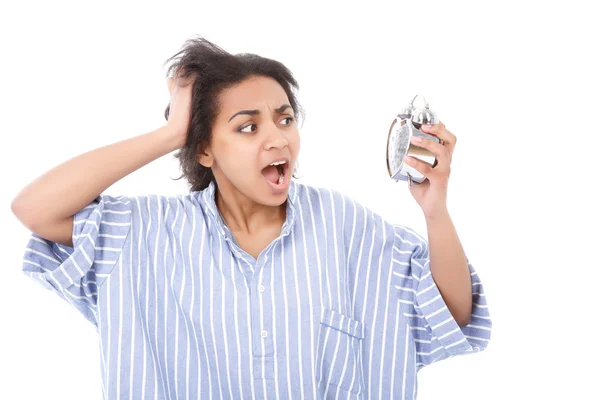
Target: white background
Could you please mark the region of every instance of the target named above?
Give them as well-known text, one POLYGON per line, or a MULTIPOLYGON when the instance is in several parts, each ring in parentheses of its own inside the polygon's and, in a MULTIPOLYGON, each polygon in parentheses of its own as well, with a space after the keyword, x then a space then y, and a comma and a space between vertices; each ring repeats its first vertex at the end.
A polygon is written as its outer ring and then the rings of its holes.
MULTIPOLYGON (((489 348, 482 353, 452 358, 428 367, 420 373, 419 399, 598 398, 598 340, 599 196, 599 23, 589 1, 397 2, 267 2, 260 0, 219 5, 211 2, 25 2, 2 5, 0 12, 2 193, 0 207, 2 262, 0 285, 0 398, 101 399, 98 341, 93 326, 64 301, 21 273, 21 261, 29 233, 10 212, 10 202, 22 187, 56 165, 86 151, 155 129, 164 123, 163 112, 169 100, 163 63, 192 35, 202 35, 231 53, 252 52, 284 62, 300 82, 299 98, 308 115, 301 129, 300 182, 338 189, 390 219, 426 233, 423 215, 404 183, 389 179, 384 161, 387 131, 396 113, 419 92, 425 95, 449 130, 458 137, 450 183, 448 205, 465 250, 484 283, 494 327, 489 348)), ((180 175, 177 161, 168 154, 109 187, 105 194, 187 193, 187 182, 170 180, 180 175)))

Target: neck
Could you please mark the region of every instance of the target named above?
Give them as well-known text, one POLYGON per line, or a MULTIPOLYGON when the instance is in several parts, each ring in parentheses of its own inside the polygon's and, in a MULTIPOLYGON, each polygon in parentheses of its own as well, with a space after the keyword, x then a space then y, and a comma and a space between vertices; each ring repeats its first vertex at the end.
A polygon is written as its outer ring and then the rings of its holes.
POLYGON ((223 191, 219 185, 215 191, 215 203, 225 222, 232 232, 238 232, 250 235, 260 231, 264 227, 273 225, 282 226, 286 217, 286 202, 279 206, 268 206, 256 203, 237 191, 224 189, 223 191))

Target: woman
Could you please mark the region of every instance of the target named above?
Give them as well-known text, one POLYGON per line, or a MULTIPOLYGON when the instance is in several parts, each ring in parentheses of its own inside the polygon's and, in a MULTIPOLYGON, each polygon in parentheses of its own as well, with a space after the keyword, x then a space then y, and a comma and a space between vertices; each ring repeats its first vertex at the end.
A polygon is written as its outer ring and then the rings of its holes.
POLYGON ((168 70, 171 104, 166 112, 167 124, 154 131, 85 153, 53 169, 22 190, 12 203, 13 212, 33 232, 25 253, 24 272, 68 301, 98 328, 101 347, 104 398, 212 398, 272 397, 281 398, 416 397, 417 373, 423 366, 455 355, 484 350, 490 338, 491 324, 481 283, 463 251, 446 207, 446 193, 455 138, 441 123, 423 129, 443 140, 440 144, 429 141, 414 144, 430 149, 439 158, 435 169, 415 159, 406 160, 429 179, 410 188, 426 217, 429 242, 406 226, 391 223, 341 193, 297 183, 292 178, 300 147, 297 119, 303 113, 293 91, 299 87, 288 69, 282 63, 250 54, 232 55, 202 38, 188 40, 168 70), (182 170, 191 187, 189 195, 118 197, 100 194, 110 185, 153 160, 177 149, 182 170))

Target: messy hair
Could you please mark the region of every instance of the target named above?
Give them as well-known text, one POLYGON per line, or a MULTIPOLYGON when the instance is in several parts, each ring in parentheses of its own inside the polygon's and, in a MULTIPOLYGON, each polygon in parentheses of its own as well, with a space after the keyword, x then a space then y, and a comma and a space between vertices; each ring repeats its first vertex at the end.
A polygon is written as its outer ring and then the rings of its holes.
MULTIPOLYGON (((182 175, 175 180, 186 178, 190 187, 190 192, 203 190, 215 179, 211 169, 198 163, 198 155, 210 144, 212 128, 220 109, 218 98, 222 90, 235 86, 250 77, 257 76, 270 77, 278 82, 286 93, 297 120, 299 115, 304 119, 304 111, 298 101, 295 93, 299 86, 290 70, 281 62, 249 53, 231 54, 202 37, 195 37, 185 41, 180 51, 165 61, 164 65, 172 62, 167 71, 167 78, 173 74, 185 79, 193 76, 191 116, 185 145, 173 156, 179 160, 182 175)), ((164 117, 168 120, 169 106, 167 106, 164 117)))

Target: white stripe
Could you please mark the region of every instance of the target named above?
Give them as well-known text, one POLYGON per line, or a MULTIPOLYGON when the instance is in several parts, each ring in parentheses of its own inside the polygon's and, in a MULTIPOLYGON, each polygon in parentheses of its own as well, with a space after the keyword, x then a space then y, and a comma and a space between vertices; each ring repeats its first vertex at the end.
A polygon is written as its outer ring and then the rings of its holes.
MULTIPOLYGON (((271 300, 271 305, 273 312, 273 334, 274 356, 275 360, 278 360, 279 353, 277 343, 278 332, 277 327, 279 325, 278 316, 276 312, 275 297, 275 291, 273 290, 276 281, 275 278, 275 263, 274 265, 275 257, 275 250, 276 246, 273 246, 271 254, 270 281, 270 288, 269 293, 271 300)), ((275 361, 274 366, 274 374, 275 392, 275 396, 276 400, 280 400, 279 375, 279 371, 280 363, 275 361)), ((244 393, 240 390, 240 394, 244 393)), ((314 365, 312 371, 314 371, 314 365)), ((311 333, 312 336, 312 330, 311 333)))
MULTIPOLYGON (((230 360, 229 351, 227 325, 227 321, 228 313, 226 312, 225 305, 227 281, 225 274, 221 271, 221 280, 220 284, 221 292, 221 311, 220 315, 223 332, 221 337, 224 349, 225 357, 225 367, 226 371, 231 371, 229 361, 230 360)), ((222 269, 224 268, 223 260, 225 249, 222 245, 222 241, 219 241, 220 244, 219 249, 219 268, 222 269)), ((227 373, 227 386, 229 394, 229 398, 233 398, 233 395, 231 379, 231 374, 227 373)), ((262 299, 261 301, 261 320, 262 318, 262 299)), ((229 253, 225 256, 230 257, 229 253)), ((183 293, 183 287, 182 289, 182 295, 183 293)), ((189 359, 189 353, 188 355, 188 361, 189 359)), ((189 376, 189 374, 185 376, 189 376)), ((262 269, 261 274, 262 276, 262 269)))
MULTIPOLYGON (((306 240, 306 231, 303 219, 302 209, 300 206, 298 218, 301 227, 302 237, 302 247, 304 251, 304 257, 306 265, 304 267, 306 274, 306 278, 309 300, 310 337, 310 349, 315 349, 315 321, 313 309, 313 302, 312 289, 313 285, 311 283, 308 253, 308 244, 306 240)), ((315 371, 315 366, 316 362, 315 355, 315 351, 310 351, 311 361, 310 371, 315 371)), ((317 387, 315 379, 311 379, 313 390, 313 398, 317 398, 317 387)), ((277 389, 276 394, 279 399, 279 391, 277 377, 275 375, 275 382, 277 389)), ((271 268, 274 269, 274 255, 272 255, 272 263, 271 268)), ((271 293, 272 301, 274 301, 274 297, 271 293)), ((274 314, 274 318, 277 318, 276 314, 274 314)), ((274 305, 272 310, 275 310, 274 305)), ((316 242, 316 237, 314 239, 316 242)), ((277 368, 275 368, 276 372, 277 368)))
POLYGON ((420 307, 423 308, 432 303, 438 300, 439 299, 441 299, 441 294, 440 294, 426 302, 422 304, 420 304, 420 307))
POLYGON ((38 251, 34 250, 30 248, 27 248, 26 251, 27 252, 33 253, 40 256, 41 257, 48 260, 60 265, 61 263, 61 262, 52 257, 50 257, 38 251))
POLYGON ((491 331, 491 328, 479 325, 475 325, 469 324, 466 327, 481 329, 489 331, 491 331))
MULTIPOLYGON (((375 286, 375 309, 378 309, 380 294, 379 294, 381 287, 381 276, 383 256, 383 250, 386 244, 385 239, 381 246, 381 251, 379 251, 378 265, 377 270, 378 271, 377 278, 377 282, 375 286)), ((375 342, 375 338, 372 339, 370 344, 369 361, 369 375, 368 382, 373 382, 372 374, 373 372, 372 363, 374 358, 377 356, 381 357, 381 362, 383 362, 383 353, 377 354, 373 353, 373 349, 375 342)), ((372 332, 376 332, 377 320, 377 314, 375 314, 372 319, 373 319, 372 332)), ((384 238, 386 238, 385 224, 381 220, 382 236, 384 238)), ((385 317, 385 313, 382 313, 382 317, 385 317)), ((387 285, 389 291, 389 280, 387 285)))
POLYGON ((444 305, 444 306, 434 312, 430 314, 425 317, 427 320, 431 320, 434 316, 440 313, 444 312, 448 309, 446 305, 444 305))
POLYGON ((444 338, 453 334, 459 331, 460 331, 460 327, 455 329, 451 331, 450 331, 443 335, 438 338, 440 340, 444 339, 444 338))
POLYGON ((467 335, 464 336, 469 339, 473 339, 481 341, 489 342, 489 339, 484 338, 480 337, 471 336, 467 335))
POLYGON ((465 338, 463 338, 459 340, 447 346, 446 345, 446 349, 449 349, 466 341, 467 339, 465 338))
MULTIPOLYGON (((300 304, 301 300, 299 288, 298 269, 298 265, 296 251, 296 244, 293 230, 291 233, 292 249, 292 263, 293 267, 294 281, 296 300, 296 304, 300 304)), ((304 384, 303 363, 304 359, 303 357, 304 353, 302 349, 302 333, 301 329, 297 329, 297 335, 298 351, 299 355, 298 360, 298 365, 300 373, 299 375, 300 383, 300 398, 305 398, 304 391, 304 384)), ((297 323, 299 328, 303 326, 302 319, 302 308, 298 308, 298 313, 297 323)), ((282 253, 284 250, 282 248, 282 253)))
POLYGON ((408 288, 396 285, 395 286, 396 288, 402 291, 406 291, 416 293, 416 290, 412 289, 413 288, 408 288))
MULTIPOLYGON (((386 364, 387 357, 386 356, 386 350, 387 346, 386 342, 388 329, 387 325, 389 313, 389 305, 390 301, 385 301, 385 310, 383 313, 384 322, 383 325, 383 331, 384 335, 381 348, 381 359, 379 375, 379 397, 381 400, 382 396, 384 378, 384 364, 386 364)), ((385 299, 390 299, 390 293, 392 278, 393 267, 390 262, 390 264, 388 268, 389 270, 385 286, 387 289, 385 299)), ((385 224, 382 224, 384 229, 383 230, 383 236, 386 237, 385 224)), ((396 307, 398 307, 398 303, 396 302, 396 307)), ((380 285, 378 281, 378 286, 380 285)), ((389 369, 391 366, 388 366, 389 369)), ((393 374, 392 379, 393 381, 393 374)), ((383 257, 383 251, 382 254, 383 257)))
POLYGON ((432 325, 432 329, 436 329, 452 321, 454 321, 454 319, 452 316, 444 321, 433 326, 432 325))
MULTIPOLYGON (((397 272, 394 271, 393 274, 400 277, 408 279, 412 279, 412 276, 401 274, 397 272)), ((393 260, 393 262, 398 262, 395 260, 393 260)), ((408 264, 407 262, 406 264, 408 264)))
MULTIPOLYGON (((288 345, 286 361, 286 373, 288 394, 288 398, 292 398, 292 386, 290 366, 292 362, 290 355, 291 351, 289 346, 290 340, 289 333, 290 329, 289 320, 289 313, 285 312, 284 315, 285 324, 284 322, 285 332, 285 341, 288 345)), ((286 311, 288 308, 288 297, 286 285, 286 268, 281 268, 282 278, 282 292, 283 296, 284 308, 286 311)), ((281 255, 282 265, 286 265, 284 247, 283 240, 280 244, 281 250, 281 255)), ((266 396, 266 392, 264 395, 266 396)))

